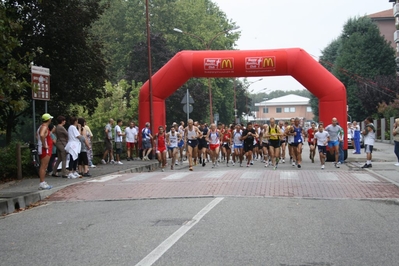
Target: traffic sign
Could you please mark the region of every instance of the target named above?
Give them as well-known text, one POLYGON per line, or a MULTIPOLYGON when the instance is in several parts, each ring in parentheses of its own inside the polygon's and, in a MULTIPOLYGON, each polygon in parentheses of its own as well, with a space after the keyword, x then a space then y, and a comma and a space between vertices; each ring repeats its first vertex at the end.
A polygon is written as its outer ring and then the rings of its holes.
POLYGON ((194 104, 194 101, 190 94, 187 92, 186 93, 181 102, 181 104, 187 104, 187 100, 190 104, 194 104))
POLYGON ((187 104, 184 104, 183 109, 184 112, 187 113, 187 109, 188 109, 188 113, 191 113, 193 111, 193 107, 190 103, 187 107, 187 104))

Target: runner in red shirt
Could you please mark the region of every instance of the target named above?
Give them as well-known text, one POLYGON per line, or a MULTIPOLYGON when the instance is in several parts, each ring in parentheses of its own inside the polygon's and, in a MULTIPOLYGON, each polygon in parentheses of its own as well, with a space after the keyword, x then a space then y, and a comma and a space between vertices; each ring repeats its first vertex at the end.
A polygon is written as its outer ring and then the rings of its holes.
POLYGON ((310 153, 309 157, 311 160, 313 164, 314 162, 315 150, 314 139, 314 135, 317 131, 315 122, 312 122, 311 124, 311 128, 308 129, 307 132, 308 143, 310 148, 310 153))
POLYGON ((164 172, 164 169, 166 165, 166 157, 167 153, 166 144, 166 137, 163 126, 159 126, 158 130, 160 131, 155 135, 154 141, 154 145, 156 148, 156 150, 157 158, 161 167, 162 172, 164 172))
POLYGON ((222 134, 222 146, 223 154, 227 155, 226 156, 226 166, 229 167, 229 165, 231 150, 230 146, 231 144, 231 138, 232 130, 228 128, 228 127, 226 124, 225 129, 222 134))

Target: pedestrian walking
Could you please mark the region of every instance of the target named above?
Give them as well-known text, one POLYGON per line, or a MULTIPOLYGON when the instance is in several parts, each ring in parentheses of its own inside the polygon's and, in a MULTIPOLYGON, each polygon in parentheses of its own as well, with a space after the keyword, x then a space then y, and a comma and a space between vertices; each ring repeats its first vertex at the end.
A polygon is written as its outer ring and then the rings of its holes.
POLYGON ((375 134, 376 130, 371 117, 369 117, 365 119, 365 129, 361 132, 364 138, 364 144, 366 156, 367 161, 366 161, 365 165, 362 166, 362 168, 371 168, 372 166, 372 162, 371 164, 372 158, 372 153, 375 140, 375 134))

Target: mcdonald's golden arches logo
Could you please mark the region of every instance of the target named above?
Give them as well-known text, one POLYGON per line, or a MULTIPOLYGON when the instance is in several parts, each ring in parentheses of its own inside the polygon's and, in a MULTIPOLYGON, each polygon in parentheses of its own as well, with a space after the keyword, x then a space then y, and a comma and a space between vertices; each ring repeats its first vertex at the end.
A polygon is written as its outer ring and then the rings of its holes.
POLYGON ((234 70, 234 58, 205 58, 204 61, 204 69, 207 71, 223 71, 234 70))
POLYGON ((271 71, 275 70, 276 66, 276 57, 274 56, 266 56, 262 57, 249 57, 245 58, 245 66, 246 70, 250 72, 253 71, 259 72, 260 71, 271 71))

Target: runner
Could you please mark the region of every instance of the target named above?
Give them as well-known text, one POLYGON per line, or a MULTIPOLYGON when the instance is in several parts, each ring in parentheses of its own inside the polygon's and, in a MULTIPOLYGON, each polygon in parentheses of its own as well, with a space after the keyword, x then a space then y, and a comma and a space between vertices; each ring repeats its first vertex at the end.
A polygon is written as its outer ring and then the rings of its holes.
POLYGON ((281 146, 280 147, 280 161, 283 163, 285 163, 286 147, 287 140, 287 136, 285 135, 285 124, 287 125, 288 125, 288 122, 286 122, 284 123, 281 119, 278 124, 280 128, 280 130, 283 134, 281 138, 280 139, 281 146))
POLYGON ((189 165, 189 170, 193 172, 193 156, 195 156, 195 160, 198 153, 198 139, 197 141, 198 135, 199 137, 201 133, 198 128, 193 125, 193 120, 189 118, 188 122, 188 126, 187 126, 184 131, 185 141, 186 146, 187 144, 186 156, 188 157, 189 165))
POLYGON ((268 124, 265 123, 263 126, 260 137, 260 140, 263 153, 263 162, 265 163, 265 167, 268 167, 269 165, 269 140, 267 134, 268 130, 269 132, 269 128, 268 124))
POLYGON ((166 165, 166 157, 167 153, 166 144, 166 134, 165 134, 163 126, 159 126, 158 131, 154 138, 154 146, 156 149, 157 158, 161 167, 162 172, 164 172, 164 169, 166 165))
POLYGON ((206 165, 207 152, 208 144, 206 138, 207 134, 209 130, 206 124, 204 123, 202 123, 199 129, 201 133, 201 135, 199 139, 198 150, 200 160, 199 158, 200 165, 201 163, 203 167, 206 165))
POLYGON ((212 168, 213 168, 217 165, 218 167, 217 158, 219 153, 220 147, 220 142, 221 134, 219 130, 217 129, 215 124, 214 123, 210 125, 210 129, 207 134, 206 138, 209 143, 210 150, 211 154, 212 168))
POLYGON ((290 163, 292 163, 292 166, 295 166, 295 162, 296 158, 294 158, 294 155, 292 143, 294 142, 293 128, 295 120, 296 119, 292 118, 290 120, 290 124, 286 126, 285 133, 286 137, 287 135, 287 140, 288 148, 290 159, 290 163))
POLYGON ((324 170, 325 166, 326 156, 326 152, 327 154, 326 148, 328 144, 329 138, 329 133, 326 131, 325 131, 322 123, 320 123, 318 127, 318 131, 314 134, 313 142, 313 146, 315 146, 317 144, 320 160, 321 165, 321 169, 324 170))
POLYGON ((230 156, 231 152, 230 143, 231 145, 231 131, 226 124, 225 127, 224 131, 222 135, 222 146, 223 154, 225 155, 226 159, 226 166, 229 167, 230 156))
MULTIPOLYGON (((186 147, 185 142, 185 131, 184 122, 182 121, 181 120, 180 125, 178 128, 178 133, 180 134, 181 138, 180 142, 178 144, 179 151, 180 153, 180 162, 182 165, 183 161, 183 152, 186 147)), ((187 154, 186 157, 187 159, 187 154)), ((187 149, 186 150, 187 152, 187 149)))
MULTIPOLYGON (((299 124, 300 121, 298 117, 294 119, 294 124, 291 128, 290 134, 294 137, 293 143, 291 143, 293 154, 293 158, 295 158, 296 165, 300 170, 302 160, 301 156, 303 143, 303 139, 302 135, 303 131, 302 127, 299 124)), ((295 164, 293 161, 293 166, 295 166, 295 164)))
POLYGON ((247 167, 249 167, 251 163, 251 161, 253 157, 253 151, 255 138, 259 137, 258 136, 254 129, 252 128, 252 124, 250 121, 248 124, 247 122, 247 127, 243 132, 241 139, 242 140, 244 141, 244 149, 245 155, 247 159, 247 167))
POLYGON ((231 140, 232 138, 234 152, 233 157, 233 166, 235 166, 236 159, 238 156, 240 163, 240 167, 242 167, 243 155, 243 142, 241 138, 242 138, 242 132, 240 124, 235 125, 235 129, 232 133, 232 135, 231 140))
POLYGON ((310 127, 307 131, 307 136, 308 142, 310 149, 310 153, 309 157, 312 162, 313 163, 314 163, 315 149, 314 139, 314 135, 317 131, 316 127, 316 123, 314 122, 311 123, 311 129, 310 127))
POLYGON ((176 131, 176 127, 174 126, 172 126, 170 131, 166 136, 166 140, 168 147, 168 149, 171 153, 172 162, 171 163, 171 170, 175 169, 174 168, 174 166, 178 159, 177 157, 178 155, 178 143, 180 142, 181 138, 180 134, 177 132, 176 131))
POLYGON ((339 153, 339 132, 341 131, 341 127, 338 125, 337 124, 337 118, 334 117, 332 120, 332 124, 328 125, 325 129, 329 134, 330 139, 329 140, 328 145, 330 154, 333 155, 334 155, 335 152, 335 160, 334 164, 336 168, 340 168, 339 163, 338 165, 339 153))
POLYGON ((266 134, 266 135, 269 139, 269 155, 271 158, 274 171, 277 168, 280 156, 280 137, 283 135, 276 123, 274 118, 270 118, 270 125, 266 134))

